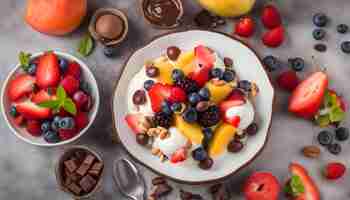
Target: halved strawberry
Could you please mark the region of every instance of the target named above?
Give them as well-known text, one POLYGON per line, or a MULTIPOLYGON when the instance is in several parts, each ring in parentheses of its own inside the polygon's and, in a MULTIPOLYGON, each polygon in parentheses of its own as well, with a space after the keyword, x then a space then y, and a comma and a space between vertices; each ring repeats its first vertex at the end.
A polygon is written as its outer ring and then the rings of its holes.
POLYGON ((330 180, 335 180, 340 178, 344 175, 346 170, 346 166, 344 164, 337 162, 332 162, 334 163, 329 163, 325 166, 324 173, 323 173, 326 178, 330 180))
POLYGON ((305 80, 301 82, 293 92, 290 98, 288 110, 298 116, 306 118, 312 118, 318 111, 323 101, 323 98, 328 86, 328 77, 326 73, 322 72, 315 72, 305 80))
POLYGON ((229 109, 233 107, 239 106, 245 104, 246 100, 244 99, 240 99, 236 98, 238 99, 232 100, 231 99, 221 102, 219 105, 219 106, 221 113, 224 113, 229 109))
POLYGON ((266 28, 271 29, 280 26, 282 22, 280 13, 279 12, 276 7, 270 4, 265 6, 264 7, 261 16, 261 20, 263 24, 266 28))
POLYGON ((250 17, 244 17, 239 20, 239 21, 235 26, 235 34, 236 34, 242 37, 249 37, 253 35, 255 30, 255 24, 254 20, 250 17))
POLYGON ((88 113, 84 112, 78 112, 74 118, 77 131, 79 131, 85 128, 89 123, 89 118, 88 113))
POLYGON ((289 167, 289 170, 292 175, 297 176, 298 176, 301 182, 304 187, 304 193, 292 198, 294 200, 320 200, 320 194, 319 190, 317 186, 313 180, 309 175, 307 171, 304 167, 299 164, 295 163, 291 163, 289 167))
POLYGON ((161 111, 161 105, 164 100, 167 100, 173 103, 176 102, 182 102, 186 101, 187 96, 184 90, 178 87, 165 84, 157 83, 152 86, 148 92, 148 93, 150 97, 152 110, 155 112, 157 112, 161 111))
POLYGON ((23 116, 21 115, 17 116, 14 120, 14 123, 19 126, 22 126, 23 125, 25 120, 23 116))
POLYGON ((187 153, 188 153, 186 149, 185 148, 181 148, 179 149, 171 156, 170 161, 173 163, 177 163, 185 161, 187 158, 187 153))
POLYGON ((279 46, 283 43, 284 39, 284 28, 281 26, 275 28, 270 30, 263 35, 262 40, 263 44, 267 45, 266 46, 274 48, 279 46))
POLYGON ((55 97, 50 95, 47 91, 48 90, 42 89, 31 97, 31 101, 37 104, 47 101, 54 99, 55 97))
POLYGON ((233 100, 244 101, 244 102, 246 101, 244 92, 238 89, 234 89, 236 90, 233 90, 227 99, 228 100, 233 100))
POLYGON ((210 78, 210 72, 214 65, 215 59, 215 57, 212 51, 208 48, 202 45, 198 45, 200 46, 195 47, 194 52, 195 50, 195 54, 197 65, 193 72, 189 74, 189 78, 197 82, 198 86, 202 87, 210 78))
POLYGON ((40 88, 44 88, 55 87, 57 86, 60 80, 60 71, 59 64, 57 56, 54 53, 50 52, 45 54, 40 58, 38 66, 36 72, 36 80, 37 84, 40 88))
POLYGON ((225 122, 228 123, 237 128, 238 127, 239 127, 241 119, 240 116, 239 116, 235 115, 237 116, 227 117, 226 115, 225 120, 225 122))
POLYGON ((60 129, 58 130, 59 136, 61 139, 62 140, 68 140, 72 138, 77 135, 78 131, 75 129, 60 129))
POLYGON ((140 114, 129 114, 125 116, 125 120, 127 123, 130 129, 136 134, 143 133, 145 131, 143 126, 142 125, 145 119, 144 115, 140 114))
POLYGON ((75 92, 79 90, 79 82, 75 77, 71 75, 68 75, 63 78, 63 79, 60 83, 60 84, 69 95, 73 95, 75 92))
POLYGON ((8 88, 7 93, 11 101, 15 101, 28 94, 32 92, 34 88, 35 80, 36 79, 32 76, 25 74, 23 74, 19 75, 10 81, 9 84, 8 88))
POLYGON ((44 119, 50 118, 52 115, 51 109, 47 108, 40 107, 36 104, 28 100, 17 104, 16 107, 17 111, 26 119, 31 119, 35 120, 44 119))
POLYGON ((41 134, 41 123, 39 121, 33 120, 28 120, 26 123, 26 129, 29 134, 35 137, 37 137, 41 136, 42 132, 41 134))
POLYGON ((297 87, 299 83, 299 79, 295 71, 293 70, 287 70, 289 71, 282 72, 277 78, 277 83, 279 87, 283 89, 288 91, 292 91, 297 87))
POLYGON ((81 73, 81 69, 79 64, 75 62, 70 62, 67 69, 65 73, 65 76, 70 75, 74 77, 78 80, 80 79, 81 73))
POLYGON ((279 196, 280 188, 278 180, 272 173, 268 172, 255 172, 247 179, 244 185, 244 191, 245 199, 248 200, 277 200, 279 196))

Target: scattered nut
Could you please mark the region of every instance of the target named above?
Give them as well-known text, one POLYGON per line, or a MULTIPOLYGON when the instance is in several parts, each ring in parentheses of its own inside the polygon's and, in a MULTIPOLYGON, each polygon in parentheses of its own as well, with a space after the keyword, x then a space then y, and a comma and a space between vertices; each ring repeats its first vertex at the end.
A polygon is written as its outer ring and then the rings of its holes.
POLYGON ((319 147, 314 145, 309 145, 311 146, 305 146, 302 150, 302 152, 305 157, 312 158, 318 158, 320 155, 321 151, 319 147))
POLYGON ((157 177, 153 179, 152 180, 152 184, 154 185, 165 184, 166 183, 166 179, 163 177, 157 177))

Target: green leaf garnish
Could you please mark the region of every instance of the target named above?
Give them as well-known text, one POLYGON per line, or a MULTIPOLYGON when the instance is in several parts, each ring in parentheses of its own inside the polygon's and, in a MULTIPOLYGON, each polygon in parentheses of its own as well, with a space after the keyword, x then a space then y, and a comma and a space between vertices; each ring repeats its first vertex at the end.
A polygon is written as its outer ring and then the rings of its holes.
POLYGON ((56 95, 57 99, 53 100, 46 101, 38 104, 39 106, 52 109, 55 112, 60 112, 58 111, 62 108, 66 111, 73 115, 76 115, 77 111, 76 105, 74 103, 72 99, 68 97, 63 87, 61 86, 59 86, 56 91, 56 95))
POLYGON ((286 193, 293 196, 293 197, 297 197, 305 192, 305 188, 299 176, 295 175, 293 175, 288 183, 285 187, 284 189, 285 193, 286 193))
POLYGON ((78 51, 82 56, 87 57, 92 51, 94 46, 94 42, 90 35, 88 33, 84 38, 83 37, 79 43, 78 47, 78 51))
POLYGON ((26 53, 22 51, 19 54, 19 59, 21 66, 21 68, 25 71, 27 71, 29 67, 30 63, 31 54, 30 53, 26 53))

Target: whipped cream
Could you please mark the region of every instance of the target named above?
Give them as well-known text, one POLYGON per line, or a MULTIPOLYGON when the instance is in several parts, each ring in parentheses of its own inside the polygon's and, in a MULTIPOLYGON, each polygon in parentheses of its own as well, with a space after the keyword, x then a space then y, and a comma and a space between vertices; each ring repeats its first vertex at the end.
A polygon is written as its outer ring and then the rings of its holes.
POLYGON ((169 131, 169 137, 168 137, 164 139, 163 140, 158 137, 155 138, 153 144, 153 148, 157 148, 161 150, 161 152, 169 158, 171 157, 173 153, 174 153, 179 149, 186 146, 188 140, 178 129, 174 127, 170 127, 168 131, 169 131))
POLYGON ((243 130, 247 128, 254 120, 254 117, 255 113, 254 108, 251 102, 247 99, 245 104, 229 108, 226 112, 226 116, 229 117, 239 116, 240 118, 240 122, 238 128, 238 129, 243 130))

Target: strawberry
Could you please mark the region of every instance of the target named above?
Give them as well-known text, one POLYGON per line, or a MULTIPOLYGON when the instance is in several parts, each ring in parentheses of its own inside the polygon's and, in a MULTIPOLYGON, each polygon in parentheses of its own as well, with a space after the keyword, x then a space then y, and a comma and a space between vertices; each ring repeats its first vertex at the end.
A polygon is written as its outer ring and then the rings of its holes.
POLYGON ((55 97, 48 94, 50 93, 46 92, 48 91, 43 89, 41 90, 37 93, 35 94, 31 97, 31 101, 37 104, 47 101, 54 99, 55 97))
POLYGON ((170 161, 173 163, 177 163, 185 161, 187 158, 187 150, 185 148, 181 148, 179 149, 174 153, 173 154, 171 157, 170 161))
POLYGON ((275 6, 271 5, 268 5, 264 6, 261 16, 261 19, 263 24, 266 28, 271 29, 275 28, 281 25, 282 22, 280 13, 279 12, 275 6))
POLYGON ((232 100, 245 101, 243 102, 247 101, 245 99, 245 95, 241 90, 237 89, 233 90, 227 99, 228 100, 232 100))
POLYGON ((283 43, 284 39, 284 28, 282 26, 278 26, 278 27, 272 29, 265 33, 262 38, 262 41, 266 46, 274 48, 279 46, 283 43))
POLYGON ((240 117, 236 115, 228 115, 226 114, 229 109, 233 107, 239 106, 244 104, 246 100, 240 96, 238 95, 231 96, 228 100, 224 101, 219 104, 220 112, 221 112, 221 116, 223 116, 223 121, 230 124, 235 127, 238 127, 240 123, 240 117))
POLYGON ((185 91, 181 88, 165 84, 157 83, 152 86, 148 92, 148 93, 150 97, 152 110, 155 112, 157 112, 161 111, 161 105, 164 100, 167 100, 173 103, 176 102, 182 102, 186 101, 187 97, 185 91))
POLYGON ((255 24, 254 20, 250 17, 244 17, 239 20, 239 21, 235 26, 235 34, 236 34, 242 37, 250 37, 254 34, 255 28, 255 24))
POLYGON ((244 185, 243 189, 245 197, 246 200, 278 200, 280 189, 279 183, 276 177, 271 174, 272 173, 266 172, 255 172, 247 179, 244 185))
POLYGON ((340 178, 345 174, 346 168, 344 164, 337 162, 332 162, 334 163, 329 163, 325 166, 324 173, 323 173, 326 178, 330 180, 335 180, 340 178))
POLYGON ((36 79, 37 85, 41 88, 56 87, 58 84, 60 80, 60 70, 57 56, 53 53, 51 52, 45 54, 40 58, 38 66, 36 72, 36 79))
POLYGON ((78 133, 76 129, 60 129, 58 130, 59 136, 61 139, 62 140, 68 140, 72 138, 78 134, 76 133, 78 133))
POLYGON ((210 72, 214 65, 215 60, 215 56, 214 55, 210 49, 202 45, 198 45, 200 46, 195 47, 194 52, 195 50, 195 55, 197 64, 198 64, 192 73, 189 74, 189 78, 193 80, 201 87, 210 79, 210 72))
POLYGON ((22 126, 23 125, 25 120, 23 116, 21 115, 17 116, 14 120, 14 123, 18 126, 22 126))
POLYGON ((64 76, 70 75, 74 77, 78 80, 80 79, 81 73, 81 69, 79 64, 75 62, 70 62, 68 66, 67 70, 64 75, 66 75, 64 76))
POLYGON ((142 125, 143 121, 144 123, 145 117, 141 114, 129 114, 125 116, 125 120, 127 123, 129 127, 135 134, 144 133, 145 131, 143 126, 142 125))
POLYGON ((238 126, 239 128, 240 120, 241 122, 240 116, 234 116, 230 117, 225 117, 225 122, 226 122, 237 128, 238 126))
POLYGON ((65 90, 69 95, 73 95, 77 90, 78 92, 79 86, 79 81, 74 77, 70 75, 68 75, 64 77, 60 84, 65 90))
POLYGON ((7 93, 11 101, 15 101, 28 94, 32 92, 34 88, 35 80, 35 78, 29 75, 25 74, 22 74, 18 76, 10 81, 9 84, 8 88, 7 93))
POLYGON ((88 113, 84 112, 78 112, 74 118, 76 127, 78 131, 82 130, 83 129, 89 124, 89 120, 88 113))
POLYGON ((232 100, 231 99, 221 102, 219 106, 221 113, 225 113, 227 110, 233 107, 239 106, 245 104, 245 99, 240 99, 232 100))
POLYGON ((58 116, 63 117, 71 117, 72 115, 68 112, 62 108, 61 108, 57 114, 58 116))
POLYGON ((84 91, 78 90, 80 91, 75 92, 72 98, 78 110, 81 110, 88 102, 90 97, 83 92, 84 91))
POLYGON ((33 120, 28 120, 26 123, 26 128, 27 132, 31 135, 35 137, 37 137, 41 136, 41 123, 39 121, 33 120))
POLYGON ((313 117, 318 111, 323 101, 323 98, 328 87, 328 75, 323 72, 315 72, 305 80, 300 83, 293 92, 289 100, 289 105, 288 110, 298 116, 309 119, 313 117))
POLYGON ((287 70, 289 71, 282 72, 277 78, 277 83, 279 87, 283 89, 288 91, 292 91, 296 88, 299 83, 299 79, 295 71, 293 70, 287 70))
POLYGON ((293 195, 292 194, 291 199, 296 200, 320 200, 320 194, 319 190, 317 186, 313 180, 309 175, 307 171, 304 167, 299 164, 295 163, 291 163, 289 167, 289 170, 292 175, 292 176, 296 176, 300 180, 302 187, 303 185, 304 190, 302 193, 293 195))
POLYGON ((31 119, 35 120, 44 119, 50 118, 52 116, 51 109, 47 108, 40 107, 36 104, 28 100, 17 104, 16 107, 17 111, 26 119, 31 119))

